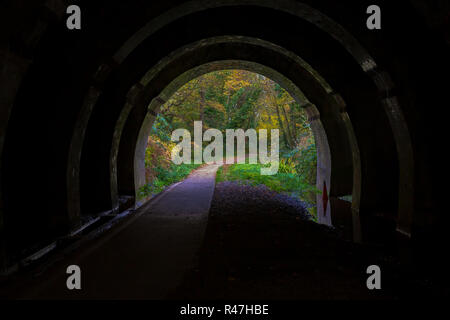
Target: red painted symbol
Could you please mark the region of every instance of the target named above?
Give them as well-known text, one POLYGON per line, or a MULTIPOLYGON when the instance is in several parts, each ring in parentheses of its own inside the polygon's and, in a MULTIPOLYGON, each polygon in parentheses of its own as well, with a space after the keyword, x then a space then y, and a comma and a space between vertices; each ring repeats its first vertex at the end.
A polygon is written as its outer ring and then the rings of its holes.
POLYGON ((328 197, 326 183, 324 180, 323 192, 322 193, 323 209, 324 207, 323 215, 326 216, 327 207, 328 201, 328 197))

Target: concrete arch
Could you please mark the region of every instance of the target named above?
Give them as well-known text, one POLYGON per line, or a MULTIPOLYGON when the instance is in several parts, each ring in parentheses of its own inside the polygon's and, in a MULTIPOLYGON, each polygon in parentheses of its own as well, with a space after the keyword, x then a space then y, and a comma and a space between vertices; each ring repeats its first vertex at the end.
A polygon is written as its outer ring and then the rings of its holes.
MULTIPOLYGON (((5 3, 0 11, 2 30, 0 54, 0 210, 0 268, 4 270, 27 255, 61 237, 100 212, 114 210, 111 194, 128 195, 127 190, 111 191, 112 148, 118 149, 117 160, 121 164, 123 152, 134 149, 126 140, 137 135, 127 120, 146 116, 133 107, 123 119, 124 131, 114 130, 126 101, 134 105, 134 99, 155 99, 169 81, 157 74, 150 95, 144 96, 139 80, 166 55, 186 45, 200 40, 229 34, 258 38, 276 44, 300 56, 322 75, 338 94, 331 90, 325 95, 316 94, 314 82, 308 82, 303 89, 315 106, 333 104, 332 114, 319 110, 324 126, 328 119, 337 119, 336 110, 346 110, 339 125, 352 126, 356 135, 347 139, 359 147, 359 154, 350 152, 351 158, 360 160, 359 177, 360 203, 353 196, 353 206, 359 208, 364 237, 368 228, 376 238, 368 237, 370 241, 391 248, 400 244, 396 230, 413 237, 406 243, 428 274, 439 274, 438 266, 444 275, 447 267, 440 259, 445 248, 448 217, 442 207, 446 188, 441 188, 443 167, 439 163, 436 152, 445 144, 446 118, 437 116, 429 122, 430 113, 439 115, 439 105, 446 101, 447 83, 442 81, 448 69, 448 22, 443 15, 448 6, 435 7, 422 0, 403 3, 383 1, 383 9, 391 13, 383 18, 385 29, 378 31, 366 31, 363 19, 369 0, 346 6, 331 0, 286 0, 136 1, 82 2, 88 23, 80 32, 69 32, 65 24, 67 0, 37 0, 33 2, 11 1, 5 3), (94 207, 99 199, 103 204, 81 214, 82 192, 93 194, 84 203, 94 207), (29 154, 40 155, 33 158, 35 170, 23 170, 29 166, 29 154), (30 181, 36 182, 31 193, 23 186, 30 181), (31 139, 40 143, 27 143, 31 139)), ((213 57, 216 61, 231 60, 250 61, 271 67, 298 84, 298 76, 289 70, 288 58, 271 63, 268 50, 265 57, 253 51, 246 56, 226 55, 213 57)), ((202 56, 189 55, 197 65, 214 62, 205 50, 202 56)), ((341 195, 351 184, 331 186, 332 198, 341 195)), ((173 68, 165 75, 173 79, 187 70, 173 68)), ((349 170, 332 170, 331 182, 340 179, 334 175, 349 170)), ((236 43, 222 48, 250 48, 236 43)))
MULTIPOLYGON (((330 35, 342 45, 351 55, 360 66, 373 80, 379 91, 380 96, 386 96, 390 98, 381 100, 381 102, 390 121, 396 143, 400 171, 399 180, 398 223, 398 230, 407 235, 410 235, 411 217, 413 206, 413 197, 414 163, 412 149, 408 129, 398 102, 397 98, 391 94, 393 87, 387 72, 379 71, 376 63, 359 43, 341 26, 320 12, 307 5, 288 0, 275 2, 270 0, 260 1, 249 0, 235 1, 218 0, 220 1, 189 2, 177 7, 154 19, 128 40, 116 53, 110 63, 100 66, 98 74, 105 74, 101 81, 105 81, 109 72, 124 61, 140 44, 152 34, 179 18, 198 12, 212 8, 228 7, 237 5, 265 7, 288 13, 311 23, 330 35)), ((68 167, 68 185, 72 185, 73 166, 68 167)), ((74 132, 74 140, 78 140, 82 133, 74 132)), ((74 158, 74 154, 79 154, 81 149, 71 153, 70 159, 74 158)), ((95 103, 89 97, 85 99, 93 106, 95 103)), ((86 128, 86 123, 76 126, 80 128, 86 128)), ((89 119, 89 116, 82 116, 83 119, 89 119)), ((76 212, 69 215, 77 217, 76 212)))
MULTIPOLYGON (((274 44, 258 39, 236 36, 226 36, 206 39, 182 48, 166 57, 156 66, 147 72, 140 81, 131 88, 127 95, 127 101, 116 125, 110 163, 112 176, 111 189, 114 209, 118 207, 118 188, 116 175, 118 171, 116 162, 118 157, 120 142, 116 139, 121 137, 126 118, 132 110, 139 110, 140 118, 129 126, 136 127, 143 126, 139 133, 136 150, 128 149, 122 154, 136 154, 132 162, 129 158, 123 166, 128 173, 123 174, 119 172, 119 176, 135 176, 134 181, 123 179, 122 183, 128 184, 128 195, 136 196, 136 192, 143 183, 143 155, 147 141, 148 131, 155 115, 153 111, 169 97, 180 86, 199 75, 216 70, 234 68, 244 69, 265 75, 281 84, 295 97, 302 102, 312 123, 319 150, 318 173, 318 188, 322 190, 324 182, 331 193, 337 195, 336 186, 348 185, 349 192, 353 195, 353 214, 349 213, 354 223, 354 239, 360 242, 359 211, 359 202, 361 182, 359 151, 351 123, 348 119, 345 108, 345 104, 340 96, 334 92, 324 79, 305 62, 294 54, 274 44), (328 129, 328 136, 333 137, 333 154, 330 154, 327 135, 320 122, 320 113, 315 106, 308 102, 303 94, 293 82, 273 69, 254 62, 239 60, 225 61, 221 60, 195 66, 187 70, 175 79, 160 93, 150 101, 145 97, 151 93, 152 80, 168 66, 176 60, 187 60, 182 56, 188 52, 193 52, 197 49, 225 43, 236 43, 256 46, 268 49, 291 60, 304 71, 300 85, 305 85, 311 81, 317 83, 309 89, 309 93, 323 96, 318 100, 325 115, 325 124, 328 129), (344 171, 346 158, 352 162, 342 176, 331 180, 332 158, 334 163, 334 171, 344 171), (147 115, 146 107, 150 104, 150 111, 147 115), (135 168, 134 173, 130 172, 130 168, 135 168)), ((331 205, 327 204, 327 213, 322 213, 323 203, 318 197, 318 208, 320 215, 320 222, 331 225, 331 205)))
POLYGON ((376 63, 352 35, 347 32, 344 28, 321 12, 304 3, 291 0, 265 0, 261 1, 257 0, 219 0, 207 1, 204 0, 200 1, 190 1, 171 9, 148 23, 133 35, 114 55, 114 60, 119 63, 123 62, 130 53, 149 36, 161 28, 184 16, 197 12, 213 8, 217 8, 231 6, 251 6, 264 7, 288 13, 296 16, 313 24, 325 32, 329 34, 343 45, 346 49, 358 62, 365 71, 371 70, 376 67, 376 63))
MULTIPOLYGON (((399 189, 399 217, 398 226, 402 224, 407 227, 399 227, 406 230, 410 224, 409 213, 412 209, 413 201, 409 201, 413 196, 413 182, 414 178, 412 153, 410 149, 409 134, 401 112, 399 112, 397 100, 393 92, 393 86, 387 73, 379 70, 372 60, 368 59, 366 54, 348 33, 316 10, 304 5, 293 3, 291 8, 290 1, 281 2, 269 1, 256 2, 250 1, 221 1, 217 7, 214 2, 205 2, 201 9, 191 1, 188 6, 192 6, 192 10, 184 10, 186 4, 171 10, 178 11, 168 20, 160 19, 166 15, 153 19, 149 27, 132 46, 125 45, 128 51, 120 60, 117 54, 99 67, 88 90, 77 121, 71 134, 72 138, 68 153, 61 152, 61 157, 65 157, 68 161, 65 167, 65 187, 64 194, 67 198, 67 205, 61 199, 58 210, 51 211, 56 225, 73 228, 80 224, 80 186, 79 182, 80 168, 80 161, 85 140, 85 132, 91 119, 92 110, 97 108, 99 99, 108 94, 104 91, 107 84, 115 74, 129 59, 134 58, 134 52, 139 50, 146 39, 180 17, 184 17, 190 12, 202 12, 214 7, 221 8, 242 5, 270 8, 287 13, 293 17, 299 17, 309 22, 333 37, 346 51, 350 53, 359 66, 372 78, 382 98, 381 102, 387 111, 387 115, 390 120, 397 146, 397 154, 399 161, 400 174, 399 189), (60 217, 61 211, 66 215, 67 208, 67 216, 60 217), (285 8, 278 9, 280 5, 285 8), (298 11, 304 10, 302 14, 298 11)), ((326 99, 340 103, 339 95, 330 94, 326 99)), ((58 176, 58 182, 63 179, 58 176)), ((73 112, 79 112, 73 108, 73 112)), ((73 123, 67 125, 72 127, 73 123)), ((96 65, 100 61, 95 61, 96 65)), ((63 190, 63 186, 58 187, 63 190)), ((83 80, 87 79, 79 77, 83 80)))
MULTIPOLYGON (((218 61, 205 64, 185 72, 172 81, 160 94, 158 97, 153 99, 148 107, 148 111, 140 130, 134 158, 135 158, 134 177, 136 191, 146 183, 142 178, 145 177, 144 166, 144 160, 146 144, 154 120, 154 116, 162 102, 166 101, 183 85, 193 79, 210 72, 231 69, 237 69, 251 71, 265 76, 275 81, 288 91, 291 96, 304 108, 310 122, 313 133, 315 138, 318 151, 317 178, 317 188, 322 187, 322 182, 326 181, 327 185, 330 185, 331 175, 331 156, 327 136, 320 120, 320 114, 315 105, 311 104, 298 87, 295 86, 291 81, 272 69, 259 64, 248 61, 227 60, 229 61, 218 61)), ((320 194, 317 196, 318 212, 318 219, 319 223, 331 225, 331 207, 328 203, 327 212, 324 212, 320 194)), ((135 198, 138 199, 137 193, 135 198)))

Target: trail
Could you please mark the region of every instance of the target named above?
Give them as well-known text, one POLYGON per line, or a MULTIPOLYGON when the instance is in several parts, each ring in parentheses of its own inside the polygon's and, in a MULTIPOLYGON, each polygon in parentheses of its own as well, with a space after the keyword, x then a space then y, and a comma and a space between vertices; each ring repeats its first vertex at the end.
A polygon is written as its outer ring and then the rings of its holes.
POLYGON ((158 196, 140 208, 128 219, 119 223, 96 239, 88 241, 77 249, 64 255, 37 276, 30 276, 22 281, 21 288, 8 292, 8 298, 31 299, 174 299, 178 300, 239 299, 365 299, 387 299, 410 298, 413 292, 426 292, 428 296, 433 296, 435 288, 427 288, 403 271, 394 255, 386 254, 382 248, 350 243, 340 238, 338 231, 312 222, 303 202, 277 193, 264 186, 253 186, 238 182, 222 182, 215 186, 215 178, 218 165, 207 165, 196 170, 185 180, 171 186, 158 196), (367 266, 377 264, 383 271, 383 290, 367 290, 367 266), (69 265, 78 265, 81 270, 81 290, 68 290, 66 284, 67 277, 66 270, 69 265))
POLYGON ((207 165, 196 170, 185 180, 172 186, 155 199, 139 209, 131 220, 107 233, 87 247, 81 248, 47 270, 36 279, 36 284, 27 286, 27 294, 18 298, 34 299, 161 299, 180 284, 185 273, 197 264, 197 254, 202 244, 215 184, 215 175, 219 165, 207 165), (81 290, 68 290, 66 284, 67 277, 66 267, 73 264, 81 268, 81 290))

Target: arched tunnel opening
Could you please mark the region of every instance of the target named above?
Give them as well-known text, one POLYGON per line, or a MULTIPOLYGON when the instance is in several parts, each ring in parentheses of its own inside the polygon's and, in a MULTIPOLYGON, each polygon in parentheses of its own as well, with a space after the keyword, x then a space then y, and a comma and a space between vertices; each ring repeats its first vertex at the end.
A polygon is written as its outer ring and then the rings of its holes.
MULTIPOLYGON (((156 112, 154 105, 150 104, 149 109, 154 111, 150 132, 143 132, 148 135, 144 159, 146 172, 142 172, 142 150, 138 151, 141 164, 136 171, 136 201, 140 203, 147 201, 169 186, 183 179, 202 164, 217 164, 224 165, 219 171, 216 181, 237 181, 255 185, 264 185, 273 191, 289 195, 302 201, 299 205, 308 210, 313 220, 326 216, 325 209, 318 213, 316 203, 317 194, 321 194, 316 184, 320 187, 330 180, 330 176, 324 176, 319 167, 319 175, 317 175, 317 152, 314 134, 307 114, 312 114, 304 108, 314 108, 297 87, 295 93, 301 100, 297 101, 279 84, 260 74, 238 69, 229 69, 210 72, 197 77, 179 87, 156 112), (274 165, 272 174, 263 177, 261 170, 264 166, 258 152, 258 130, 270 131, 275 128, 279 137, 278 146, 279 158, 268 167, 274 165), (177 144, 173 138, 173 131, 187 129, 188 148, 182 152, 188 152, 187 162, 174 163, 174 150, 182 144, 177 144), (238 128, 243 130, 244 138, 242 147, 243 159, 238 164, 238 137, 233 137, 231 150, 226 149, 229 139, 227 130, 237 131, 229 128, 238 128), (202 160, 195 163, 195 146, 198 134, 201 135, 202 160), (206 138, 208 129, 216 134, 213 139, 206 138)), ((240 61, 223 61, 208 65, 208 69, 244 65, 249 67, 258 68, 256 64, 240 61)), ((316 134, 325 134, 321 125, 314 123, 316 134)), ((327 145, 321 145, 323 153, 329 152, 327 145)), ((267 136, 268 152, 269 155, 271 137, 267 136)), ((189 70, 190 74, 197 75, 199 70, 189 70)), ((260 69, 270 73, 269 69, 259 66, 260 69)), ((330 156, 321 154, 318 158, 322 159, 330 156)), ((323 195, 319 200, 323 202, 323 195)), ((201 70, 206 70, 204 65, 201 70)))
MULTIPOLYGON (((169 267, 176 245, 171 239, 162 253, 148 244, 167 238, 183 241, 186 251, 179 256, 188 270, 195 269, 190 259, 199 251, 202 271, 222 261, 196 238, 203 233, 218 243, 221 230, 214 221, 222 209, 214 204, 227 199, 216 198, 211 172, 204 170, 195 179, 205 177, 210 185, 191 194, 203 194, 204 208, 198 201, 195 211, 204 212, 202 218, 190 216, 188 224, 166 224, 163 212, 189 210, 175 187, 149 200, 145 164, 149 138, 159 112, 182 86, 205 75, 236 70, 257 74, 278 84, 306 115, 317 151, 315 175, 317 229, 329 231, 311 231, 312 235, 333 232, 342 245, 324 246, 335 259, 315 262, 327 270, 340 267, 338 261, 345 260, 344 247, 350 245, 361 259, 349 269, 356 273, 342 292, 314 292, 313 297, 383 297, 383 291, 366 291, 365 272, 370 264, 379 264, 386 269, 387 297, 409 297, 418 291, 439 297, 448 293, 447 281, 441 279, 447 265, 440 258, 447 242, 445 234, 448 218, 443 209, 442 167, 436 164, 436 151, 441 149, 446 126, 434 110, 445 100, 447 82, 438 78, 448 70, 448 5, 432 6, 422 1, 406 1, 404 5, 380 1, 383 12, 383 29, 370 31, 365 24, 369 2, 364 0, 347 7, 330 1, 215 0, 211 1, 170 1, 151 3, 111 1, 107 3, 78 1, 83 14, 81 30, 68 30, 65 1, 8 2, 2 13, 1 79, 0 166, 0 267, 5 285, 1 297, 33 296, 28 291, 15 289, 15 279, 50 261, 51 255, 62 254, 64 263, 73 260, 86 263, 91 284, 98 275, 102 258, 107 260, 126 253, 130 262, 105 272, 126 274, 123 281, 134 282, 128 268, 148 251, 161 256, 160 270, 188 275, 186 279, 170 280, 181 286, 181 297, 198 278, 185 270, 169 267), (135 255, 113 237, 120 234, 137 246, 135 255), (159 205, 173 196, 171 210, 159 205), (89 260, 82 252, 94 252, 89 260), (139 234, 149 235, 141 242, 139 234), (207 222, 211 205, 211 223, 207 222)), ((119 283, 87 293, 85 297, 146 296, 145 291, 128 286, 122 291, 119 283)), ((307 241, 301 235, 309 230, 272 222, 281 234, 284 228, 297 236, 289 241, 307 241)), ((162 278, 150 296, 154 298, 168 297, 162 278)), ((58 271, 62 266, 52 262, 51 282, 56 284, 65 274, 58 271)), ((279 294, 284 297, 305 297, 306 291, 296 288, 279 294)), ((310 244, 320 252, 320 243, 333 243, 313 237, 310 244)), ((76 291, 69 291, 63 297, 76 298, 76 291)), ((330 280, 339 286, 344 280, 337 278, 330 280)), ((153 269, 159 264, 147 257, 153 269)), ((243 297, 236 288, 231 293, 243 297)), ((270 298, 277 297, 274 289, 270 298)))

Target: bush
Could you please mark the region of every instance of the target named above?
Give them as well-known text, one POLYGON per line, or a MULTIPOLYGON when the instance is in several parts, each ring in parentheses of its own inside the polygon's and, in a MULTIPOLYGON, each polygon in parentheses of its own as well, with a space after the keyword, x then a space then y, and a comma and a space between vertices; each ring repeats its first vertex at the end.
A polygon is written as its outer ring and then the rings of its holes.
POLYGON ((170 150, 175 145, 169 141, 164 141, 165 139, 159 135, 153 134, 149 137, 145 157, 146 184, 140 188, 138 196, 141 199, 160 192, 170 185, 182 180, 190 174, 193 170, 200 165, 195 164, 187 164, 175 165, 171 160, 170 150))

